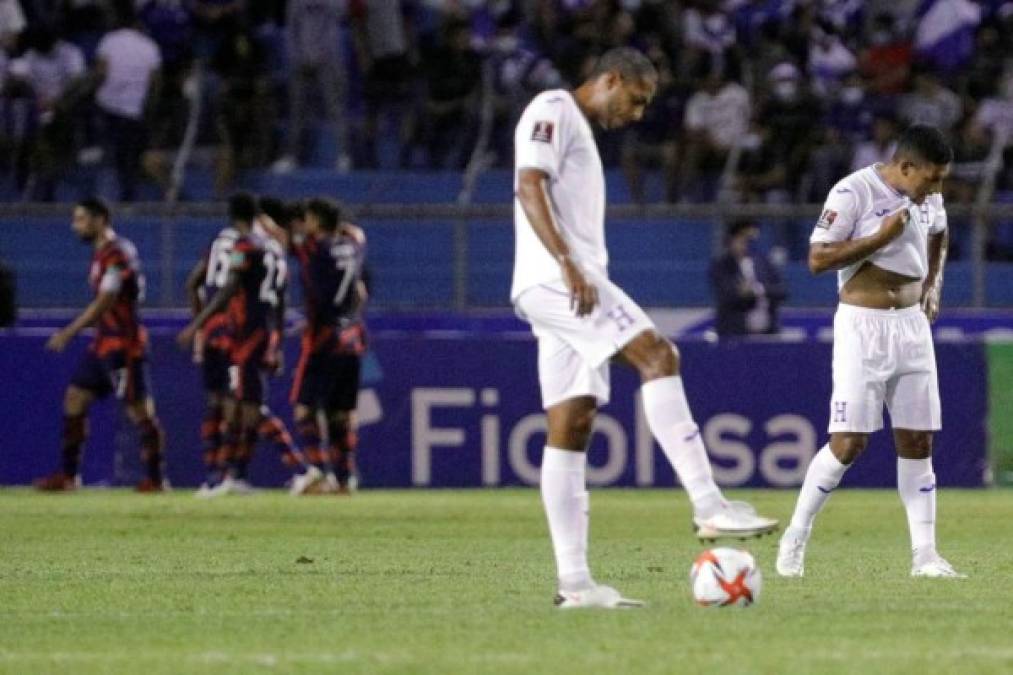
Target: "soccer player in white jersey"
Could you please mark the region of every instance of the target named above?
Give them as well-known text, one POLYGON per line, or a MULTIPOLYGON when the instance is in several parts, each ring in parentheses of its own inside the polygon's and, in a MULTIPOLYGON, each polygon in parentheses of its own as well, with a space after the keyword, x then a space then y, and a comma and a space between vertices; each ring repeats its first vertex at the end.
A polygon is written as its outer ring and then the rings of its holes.
POLYGON ((614 588, 594 583, 587 563, 588 497, 585 486, 586 451, 596 410, 609 399, 609 363, 612 358, 637 369, 644 384, 641 389, 647 422, 692 500, 697 535, 708 538, 756 536, 774 531, 778 521, 758 516, 747 504, 726 502, 714 481, 707 454, 690 412, 679 371, 679 351, 660 335, 644 311, 608 278, 604 232, 605 192, 604 175, 591 124, 613 130, 640 119, 657 88, 657 75, 651 62, 635 49, 621 48, 604 53, 587 80, 576 91, 553 90, 540 93, 526 108, 515 130, 515 219, 516 253, 511 297, 519 316, 529 322, 538 341, 538 363, 542 402, 547 413, 548 436, 541 467, 541 491, 557 565, 559 589, 555 603, 561 608, 639 606, 641 602, 624 599, 614 588))
POLYGON ((854 460, 866 447, 869 434, 882 429, 884 402, 890 411, 897 456, 898 490, 907 515, 913 551, 912 577, 962 577, 935 550, 936 482, 931 460, 933 431, 942 428, 936 366, 930 324, 937 317, 948 241, 947 219, 939 189, 952 161, 952 151, 938 129, 916 124, 903 133, 890 163, 872 165, 847 176, 833 187, 811 238, 809 265, 814 274, 837 269, 840 303, 834 319, 833 390, 830 406, 829 443, 819 450, 809 465, 791 522, 781 539, 776 567, 781 576, 803 576, 805 549, 815 517, 854 460))

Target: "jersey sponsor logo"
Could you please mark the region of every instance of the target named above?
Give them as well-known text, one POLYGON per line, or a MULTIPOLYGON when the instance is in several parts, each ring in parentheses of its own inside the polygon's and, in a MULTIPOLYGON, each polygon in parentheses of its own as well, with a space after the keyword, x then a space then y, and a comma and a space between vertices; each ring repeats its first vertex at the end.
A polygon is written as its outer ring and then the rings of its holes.
POLYGON ((834 222, 837 216, 837 212, 828 209, 823 211, 819 220, 815 226, 825 229, 828 229, 834 222))
POLYGON ((549 121, 536 121, 534 124, 531 139, 533 141, 548 143, 552 143, 552 137, 554 130, 554 123, 549 121))
POLYGON ((889 209, 884 209, 880 211, 875 211, 874 214, 877 217, 881 217, 886 215, 889 211, 889 209))

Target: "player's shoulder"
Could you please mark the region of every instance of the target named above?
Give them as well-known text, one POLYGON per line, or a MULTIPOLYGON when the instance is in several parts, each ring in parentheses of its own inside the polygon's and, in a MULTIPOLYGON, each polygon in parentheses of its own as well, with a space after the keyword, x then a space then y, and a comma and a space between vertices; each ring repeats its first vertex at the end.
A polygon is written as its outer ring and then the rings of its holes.
POLYGON ((366 236, 364 230, 359 226, 349 222, 342 222, 340 226, 340 231, 346 236, 353 240, 357 244, 361 246, 366 243, 366 236))
POLYGON ((929 195, 925 198, 925 202, 935 209, 940 210, 946 209, 945 208, 944 198, 942 194, 937 192, 929 195))
POLYGON ((863 202, 868 195, 870 182, 873 177, 869 175, 873 167, 865 167, 849 174, 839 180, 831 189, 829 198, 842 202, 851 201, 857 205, 863 202))
POLYGON ((132 241, 122 235, 116 234, 104 248, 99 256, 110 264, 114 264, 125 263, 136 259, 138 255, 136 247, 132 241))
POLYGON ((524 112, 528 114, 537 113, 552 113, 556 115, 561 115, 574 105, 572 96, 566 89, 554 89, 541 92, 531 99, 524 112))

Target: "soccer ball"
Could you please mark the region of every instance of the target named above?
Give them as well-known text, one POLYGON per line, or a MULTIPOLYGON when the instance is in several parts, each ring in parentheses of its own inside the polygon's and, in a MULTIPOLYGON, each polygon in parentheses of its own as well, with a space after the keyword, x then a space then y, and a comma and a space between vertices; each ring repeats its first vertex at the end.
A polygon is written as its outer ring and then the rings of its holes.
POLYGON ((715 548, 702 552, 694 561, 690 573, 690 580, 694 598, 698 605, 706 607, 749 606, 758 600, 762 585, 762 575, 752 555, 746 551, 728 548, 715 548))

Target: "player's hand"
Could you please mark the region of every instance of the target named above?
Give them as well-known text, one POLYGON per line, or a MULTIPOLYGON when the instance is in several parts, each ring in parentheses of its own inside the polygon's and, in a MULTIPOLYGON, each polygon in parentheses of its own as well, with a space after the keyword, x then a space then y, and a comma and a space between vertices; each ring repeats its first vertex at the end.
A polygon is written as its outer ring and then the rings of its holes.
POLYGON ((903 208, 898 211, 884 218, 881 224, 879 232, 884 241, 884 245, 899 237, 903 232, 905 227, 909 221, 910 215, 907 208, 903 208))
POLYGON ((921 301, 921 306, 927 317, 930 323, 934 323, 938 317, 940 308, 940 292, 938 287, 934 285, 929 285, 923 291, 921 301))
POLYGON ((194 340, 197 331, 196 327, 191 324, 185 327, 177 336, 177 343, 181 349, 185 350, 189 348, 194 340))
POLYGON ((58 353, 63 352, 66 347, 72 338, 72 336, 63 330, 60 330, 53 334, 46 343, 45 348, 50 351, 58 353))
POLYGON ((596 287, 586 279, 583 273, 574 261, 567 256, 563 256, 561 263, 561 268, 564 282, 570 292, 570 308, 575 311, 577 316, 581 317, 590 314, 598 303, 598 292, 596 287))

